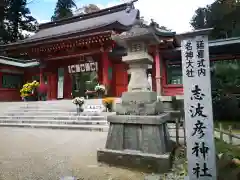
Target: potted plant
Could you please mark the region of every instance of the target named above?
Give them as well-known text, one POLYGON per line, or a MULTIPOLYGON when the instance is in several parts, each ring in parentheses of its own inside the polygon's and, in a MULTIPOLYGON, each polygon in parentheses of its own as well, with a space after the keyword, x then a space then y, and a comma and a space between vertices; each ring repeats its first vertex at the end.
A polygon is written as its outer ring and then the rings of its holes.
POLYGON ((82 111, 83 113, 83 110, 82 105, 83 105, 85 101, 84 97, 76 97, 72 100, 73 104, 75 104, 77 108, 77 115, 79 115, 82 111))
POLYGON ((113 104, 115 99, 111 97, 106 97, 108 98, 105 98, 102 100, 103 104, 105 107, 107 111, 108 112, 112 112, 113 110, 113 104))
POLYGON ((39 85, 40 84, 36 81, 32 81, 34 82, 24 84, 21 90, 20 91, 20 95, 24 101, 35 101, 37 99, 36 94, 36 89, 39 85))
POLYGON ((106 89, 104 85, 101 85, 99 84, 95 86, 95 91, 98 97, 101 98, 104 96, 106 89))

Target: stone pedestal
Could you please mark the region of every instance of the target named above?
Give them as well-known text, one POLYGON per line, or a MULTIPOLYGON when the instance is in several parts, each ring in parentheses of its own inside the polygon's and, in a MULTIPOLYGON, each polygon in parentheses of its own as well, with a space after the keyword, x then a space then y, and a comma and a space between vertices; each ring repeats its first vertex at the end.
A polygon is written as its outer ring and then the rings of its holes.
POLYGON ((171 167, 171 162, 170 155, 174 145, 170 138, 166 123, 170 118, 170 114, 162 112, 162 103, 157 101, 157 94, 154 92, 147 91, 149 92, 125 92, 122 97, 122 103, 116 106, 117 115, 112 116, 108 116, 108 121, 110 125, 105 149, 99 149, 97 153, 98 161, 112 165, 134 168, 142 171, 151 172, 161 172, 159 173, 167 172, 171 167))

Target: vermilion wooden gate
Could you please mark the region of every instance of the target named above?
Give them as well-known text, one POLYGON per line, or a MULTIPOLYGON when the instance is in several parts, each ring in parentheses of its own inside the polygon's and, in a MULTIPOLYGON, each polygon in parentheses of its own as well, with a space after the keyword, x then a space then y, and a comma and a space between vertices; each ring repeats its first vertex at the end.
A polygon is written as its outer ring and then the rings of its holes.
POLYGON ((118 97, 120 97, 124 91, 125 92, 127 90, 128 80, 127 65, 125 63, 121 63, 119 64, 114 64, 113 67, 114 80, 113 87, 115 87, 115 94, 118 97), (115 86, 114 85, 115 83, 115 86))

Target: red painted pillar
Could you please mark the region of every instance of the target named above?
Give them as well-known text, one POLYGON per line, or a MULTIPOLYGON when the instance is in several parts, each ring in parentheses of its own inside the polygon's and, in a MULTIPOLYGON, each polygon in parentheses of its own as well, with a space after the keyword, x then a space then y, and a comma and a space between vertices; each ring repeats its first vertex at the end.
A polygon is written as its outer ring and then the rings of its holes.
POLYGON ((153 62, 152 67, 152 90, 155 91, 156 91, 156 73, 155 62, 153 62))
POLYGON ((49 73, 48 78, 48 83, 49 81, 48 88, 48 100, 58 99, 57 98, 57 75, 53 73, 49 73))
POLYGON ((106 86, 108 89, 108 90, 107 94, 112 95, 112 91, 111 86, 112 79, 109 79, 109 75, 111 74, 108 74, 113 72, 109 72, 109 71, 111 67, 111 62, 108 56, 108 52, 107 51, 103 51, 105 52, 102 52, 102 59, 101 63, 102 67, 101 70, 102 68, 102 84, 106 86))
POLYGON ((102 67, 103 62, 102 61, 102 56, 100 60, 98 63, 98 73, 97 71, 98 75, 98 83, 101 84, 103 83, 103 77, 102 79, 103 75, 102 76, 103 72, 102 67))
POLYGON ((47 75, 48 89, 47 96, 47 100, 51 100, 51 74, 49 74, 47 75))
POLYGON ((67 66, 64 70, 64 98, 67 99, 71 99, 72 87, 72 80, 71 75, 68 71, 68 67, 67 66))
POLYGON ((0 88, 2 88, 2 78, 3 74, 4 73, 0 72, 0 88))
POLYGON ((110 82, 109 83, 108 73, 108 69, 110 64, 108 56, 108 52, 104 51, 103 53, 102 51, 102 82, 103 84, 108 86, 110 82))
POLYGON ((40 84, 44 83, 43 74, 43 68, 40 67, 40 75, 39 73, 40 84))
POLYGON ((165 91, 164 93, 164 88, 163 87, 167 85, 167 65, 165 60, 163 61, 162 62, 161 77, 162 77, 161 80, 162 89, 163 89, 162 93, 164 96, 165 91))
POLYGON ((161 64, 161 60, 158 48, 156 47, 154 55, 155 72, 156 87, 156 91, 158 95, 162 95, 162 91, 161 76, 161 69, 160 69, 161 67, 160 62, 161 64))

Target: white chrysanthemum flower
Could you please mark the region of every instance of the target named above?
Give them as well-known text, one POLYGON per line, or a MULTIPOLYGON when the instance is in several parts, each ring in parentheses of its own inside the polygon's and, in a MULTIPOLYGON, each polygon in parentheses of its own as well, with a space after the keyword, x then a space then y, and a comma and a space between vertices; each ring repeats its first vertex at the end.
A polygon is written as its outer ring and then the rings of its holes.
POLYGON ((105 91, 105 89, 106 89, 104 85, 99 85, 99 83, 96 87, 95 85, 95 91, 105 91))
POLYGON ((73 104, 78 105, 83 105, 85 101, 84 97, 77 97, 72 100, 73 104))

